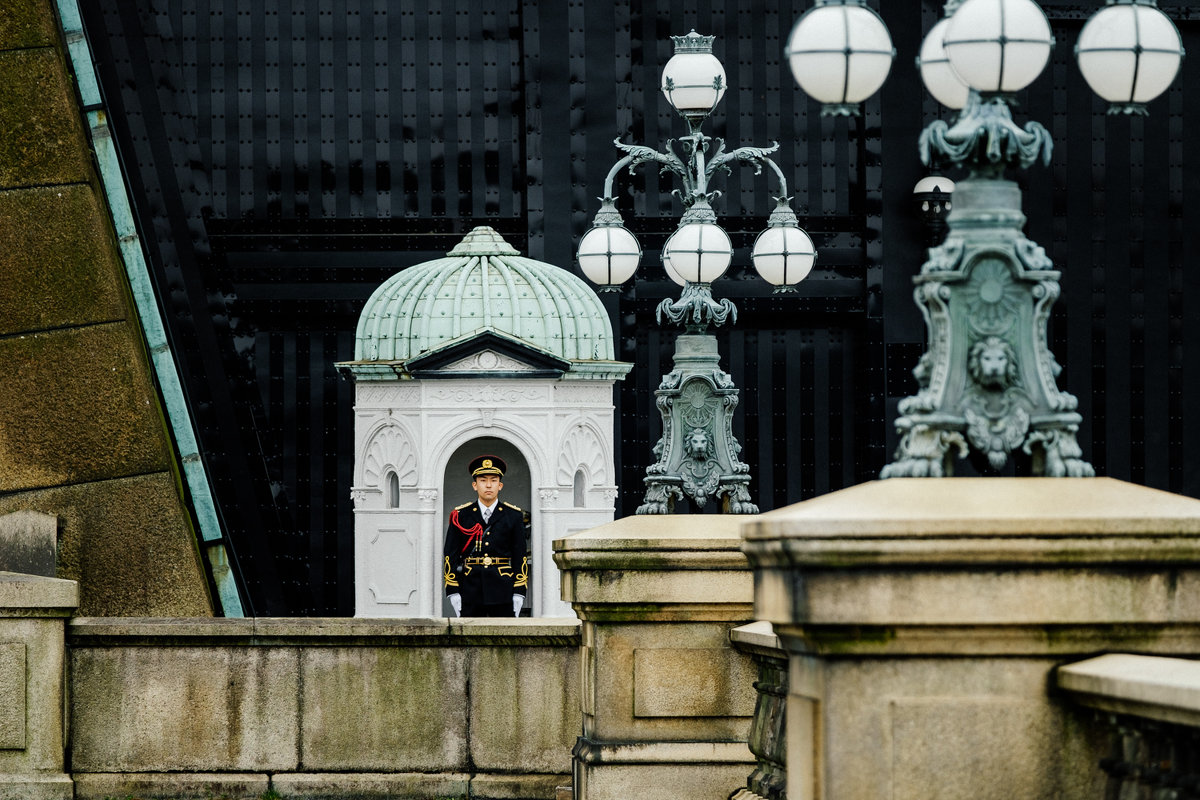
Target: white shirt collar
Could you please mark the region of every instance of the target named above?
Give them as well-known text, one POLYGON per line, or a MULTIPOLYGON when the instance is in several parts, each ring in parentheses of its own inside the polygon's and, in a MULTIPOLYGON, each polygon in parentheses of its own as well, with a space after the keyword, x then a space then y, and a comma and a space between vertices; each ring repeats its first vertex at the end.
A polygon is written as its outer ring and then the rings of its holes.
POLYGON ((481 513, 482 513, 489 517, 493 514, 499 503, 498 497, 490 506, 485 506, 481 503, 479 503, 481 513))

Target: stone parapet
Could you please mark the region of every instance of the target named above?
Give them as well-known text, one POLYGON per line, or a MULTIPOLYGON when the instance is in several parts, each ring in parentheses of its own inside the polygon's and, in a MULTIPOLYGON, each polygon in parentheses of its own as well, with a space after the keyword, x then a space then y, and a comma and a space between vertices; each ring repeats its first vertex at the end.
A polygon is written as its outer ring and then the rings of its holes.
POLYGON ((65 771, 64 750, 65 654, 64 633, 65 619, 79 603, 78 585, 72 581, 0 571, 0 800, 69 800, 72 796, 72 783, 65 771))
POLYGON ((670 787, 671 795, 698 798, 725 798, 746 780, 756 761, 746 745, 754 703, 755 666, 750 657, 731 648, 730 629, 752 619, 752 577, 740 548, 739 528, 746 518, 678 515, 629 517, 555 542, 555 559, 563 574, 563 595, 582 620, 582 687, 583 734, 575 745, 575 797, 590 800, 644 795, 652 787, 670 787))
POLYGON ((1114 653, 1063 666, 1057 670, 1057 685, 1081 704, 1116 714, 1141 717, 1200 729, 1200 662, 1192 660, 1114 653))
POLYGON ((1200 662, 1188 659, 1113 653, 1062 666, 1057 671, 1057 686, 1071 700, 1094 711, 1094 728, 1106 732, 1109 743, 1106 756, 1096 766, 1107 775, 1106 797, 1188 797, 1200 784, 1200 766, 1195 755, 1200 751, 1200 662))
POLYGON ((763 515, 747 525, 745 550, 756 570, 756 616, 771 622, 790 655, 788 715, 788 795, 826 800, 850 800, 863 797, 1095 797, 1103 793, 1103 776, 1095 770, 1102 738, 1049 688, 1055 668, 1066 661, 1108 650, 1131 649, 1150 654, 1200 654, 1200 502, 1109 479, 989 479, 894 479, 862 485, 763 515))
POLYGON ((748 743, 757 760, 757 767, 747 778, 745 787, 732 796, 731 800, 786 800, 786 703, 788 692, 788 654, 769 622, 759 621, 732 629, 731 640, 735 648, 752 656, 757 668, 757 679, 754 685, 757 695, 753 720, 748 743))
POLYGON ((433 797, 469 794, 481 797, 551 798, 568 773, 571 746, 580 727, 577 658, 579 623, 574 620, 148 619, 82 618, 69 623, 72 689, 70 742, 77 797, 258 797, 267 786, 288 798, 354 796, 433 797), (154 776, 170 772, 182 781, 173 788, 154 776))

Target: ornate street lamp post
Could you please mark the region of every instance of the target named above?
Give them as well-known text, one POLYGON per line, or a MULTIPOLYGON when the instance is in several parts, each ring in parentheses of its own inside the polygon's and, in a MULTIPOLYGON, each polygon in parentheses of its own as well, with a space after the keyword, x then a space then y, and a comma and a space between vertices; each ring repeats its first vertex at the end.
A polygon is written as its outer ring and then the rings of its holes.
POLYGON ((663 267, 670 278, 683 287, 679 299, 664 299, 657 308, 657 323, 670 322, 685 329, 677 338, 672 372, 664 375, 656 394, 664 431, 653 451, 658 460, 647 468, 645 500, 637 514, 669 514, 686 495, 700 508, 713 499, 726 513, 758 513, 749 495, 750 468, 737 457, 741 448, 731 430, 739 393, 730 376, 720 368, 716 338, 708 329, 736 320, 736 308, 729 299, 714 300, 710 285, 729 268, 734 250, 729 237, 719 224, 711 204, 720 193, 709 188, 716 172, 730 173, 733 164, 752 164, 758 174, 767 165, 780 183, 776 207, 752 249, 752 261, 759 274, 780 292, 788 292, 811 271, 816 255, 811 238, 801 229, 790 206, 785 176, 768 155, 778 149, 777 142, 766 148, 742 147, 727 152, 724 141, 707 136, 700 129, 726 91, 724 68, 712 52, 713 37, 695 33, 672 38, 676 52, 663 68, 661 90, 672 106, 688 123, 689 134, 668 142, 663 153, 644 146, 614 143, 625 155, 610 169, 593 226, 580 240, 577 256, 582 272, 603 290, 614 289, 634 275, 642 253, 636 237, 624 227, 612 186, 620 170, 650 162, 679 179, 684 210, 678 226, 662 248, 663 267))
MULTIPOLYGON (((1076 437, 1081 418, 1075 397, 1057 388, 1060 368, 1046 342, 1051 307, 1060 293, 1059 276, 1042 248, 1024 236, 1020 189, 1004 172, 1051 160, 1052 141, 1044 127, 1033 121, 1019 128, 1010 114, 1014 94, 1040 76, 1054 44, 1046 16, 1034 0, 947 0, 944 18, 927 35, 918 62, 925 85, 938 102, 961 111, 955 123, 932 122, 920 136, 919 151, 927 166, 950 164, 965 169, 969 177, 956 183, 945 242, 931 249, 915 283, 914 297, 925 318, 928 332, 927 350, 914 370, 919 393, 900 402, 896 427, 902 438, 892 463, 883 468, 882 477, 950 475, 956 457, 976 453, 998 470, 1019 450, 1031 457, 1033 473, 1050 476, 1092 476, 1095 470, 1084 458, 1076 437)), ((1100 96, 1114 104, 1109 113, 1145 113, 1145 105, 1173 82, 1183 53, 1178 31, 1152 0, 1111 0, 1082 30, 1077 50, 1081 71, 1100 96)))

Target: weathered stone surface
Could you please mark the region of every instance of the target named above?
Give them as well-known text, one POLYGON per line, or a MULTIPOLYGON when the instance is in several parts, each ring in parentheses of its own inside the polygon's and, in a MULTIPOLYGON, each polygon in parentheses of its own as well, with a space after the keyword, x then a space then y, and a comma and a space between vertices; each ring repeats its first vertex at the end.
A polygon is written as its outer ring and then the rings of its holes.
POLYGON ((56 577, 56 563, 58 522, 55 516, 32 511, 20 511, 0 516, 0 571, 14 572, 49 577, 56 577))
POLYGON ((1009 800, 1014 797, 1062 796, 1056 792, 1048 793, 1046 787, 1055 785, 1054 774, 1058 765, 1051 754, 1056 743, 1049 738, 1055 728, 1038 699, 1017 697, 959 697, 952 695, 942 697, 893 700, 890 711, 894 800, 930 800, 934 798, 978 798, 982 800, 1009 800))
POLYGON ((1136 647, 1170 648, 1162 627, 1200 622, 1200 501, 1109 479, 990 478, 986 479, 890 479, 857 486, 765 515, 747 526, 746 550, 759 567, 756 579, 756 612, 761 619, 804 624, 812 646, 842 653, 863 646, 875 655, 886 641, 898 653, 905 640, 926 653, 960 639, 965 653, 1011 641, 1017 626, 1025 626, 1026 646, 1055 643, 1045 627, 1129 624, 1123 631, 1140 637, 1136 647), (1008 625, 1005 637, 992 636, 988 645, 976 633, 995 625, 1008 625), (872 626, 871 635, 847 637, 853 626, 872 626), (804 581, 793 580, 794 569, 804 573, 804 581))
MULTIPOLYGON (((40 614, 56 615, 59 609, 48 609, 9 607, 0 612, 0 641, 21 646, 24 652, 24 664, 19 675, 11 674, 4 680, 13 694, 20 693, 24 696, 24 745, 18 748, 0 749, 0 776, 12 776, 16 778, 42 773, 48 775, 62 773, 64 764, 63 737, 64 618, 40 614)), ((54 579, 36 578, 32 580, 55 582, 54 579)), ((16 698, 10 696, 1 701, 6 703, 16 698)), ((53 786, 48 791, 57 791, 53 786)), ((0 797, 4 796, 0 786, 0 797)))
POLYGON ((467 678, 467 660, 459 650, 421 648, 328 648, 306 648, 302 653, 301 673, 303 693, 302 761, 307 769, 321 771, 365 770, 370 771, 464 771, 468 768, 467 709, 463 696, 467 678))
POLYGON ((569 773, 571 764, 570 751, 580 730, 578 650, 571 648, 489 648, 477 648, 470 653, 470 751, 472 762, 478 769, 505 771, 518 764, 525 770, 549 773, 569 773))
POLYGON ((75 773, 75 800, 104 800, 108 798, 140 798, 144 800, 212 800, 219 797, 223 800, 259 800, 270 787, 270 776, 266 774, 238 773, 75 773))
POLYGON ((755 672, 751 656, 734 651, 729 643, 729 623, 699 620, 689 623, 634 623, 597 625, 588 648, 590 678, 585 678, 585 716, 585 735, 597 742, 647 743, 693 741, 746 741, 753 709, 755 672), (654 650, 706 652, 706 661, 724 649, 729 670, 727 676, 708 685, 717 696, 697 696, 692 702, 663 688, 673 680, 690 686, 713 678, 712 663, 698 665, 699 676, 690 674, 691 666, 676 657, 650 655, 654 650), (638 714, 637 691, 643 692, 643 711, 662 710, 669 704, 679 713, 673 716, 638 714), (638 675, 638 652, 642 653, 642 674, 638 675), (711 714, 718 709, 727 713, 711 714))
POLYGON ((830 800, 867 797, 976 798, 1048 797, 1076 800, 1103 796, 1103 772, 1097 768, 1100 754, 1090 751, 1070 713, 1046 697, 1047 676, 1053 666, 1052 660, 1032 658, 978 659, 858 659, 811 663, 809 669, 800 670, 793 656, 788 714, 789 796, 808 796, 820 784, 830 800), (798 757, 814 749, 811 736, 795 736, 803 719, 802 709, 819 716, 820 740, 814 759, 798 757))
POLYGON ((630 516, 554 542, 556 562, 563 571, 563 598, 574 604, 591 606, 590 617, 602 614, 606 619, 623 614, 622 606, 636 606, 629 611, 637 620, 668 619, 672 608, 681 608, 681 618, 696 619, 701 615, 716 615, 741 622, 750 619, 753 594, 753 576, 741 551, 741 526, 753 517, 730 515, 630 516))
POLYGON ((48 0, 5 0, 3 12, 0 16, 0 50, 38 47, 52 45, 56 40, 56 33, 54 25, 54 15, 48 0))
POLYGON ((0 339, 0 483, 0 493, 149 473, 168 469, 168 446, 144 354, 132 328, 123 324, 109 324, 0 339))
POLYGON ((481 800, 557 800, 559 786, 570 781, 570 774, 544 775, 516 775, 476 774, 471 777, 469 797, 481 800))
POLYGON ((75 610, 79 603, 78 582, 71 580, 59 579, 20 573, 0 572, 0 617, 4 616, 7 609, 12 609, 12 613, 17 616, 22 616, 32 609, 36 609, 47 616, 66 616, 75 610))
POLYGON ((169 472, 0 496, 0 514, 22 508, 54 514, 60 518, 59 576, 80 581, 80 614, 104 616, 212 616, 207 586, 183 505, 169 472))
POLYGON ((193 647, 159 648, 73 648, 71 655, 72 693, 72 768, 81 772, 233 771, 237 772, 295 770, 298 765, 299 707, 298 703, 299 657, 295 648, 193 647))
MULTIPOLYGON (((553 798, 555 786, 565 783, 574 736, 579 731, 576 648, 568 643, 578 624, 568 620, 509 626, 480 626, 480 631, 437 634, 445 620, 410 620, 296 619, 122 620, 77 618, 69 621, 72 767, 87 778, 79 797, 168 796, 159 788, 144 785, 148 773, 170 769, 183 778, 183 798, 221 773, 270 772, 273 788, 287 798, 361 797, 453 797, 474 796, 502 799, 553 798), (524 632, 524 640, 498 645, 492 640, 505 627, 524 632), (503 694, 510 706, 486 700, 503 694), (556 764, 557 770, 543 771, 539 764, 556 764)), ((234 774, 230 797, 243 797, 234 774)))
POLYGON ((123 287, 125 280, 104 209, 93 188, 85 183, 66 186, 0 191, 0 267, 6 279, 0 283, 0 334, 11 334, 125 319, 128 313, 123 287))
POLYGON ((394 773, 286 773, 273 775, 271 787, 287 800, 344 800, 349 797, 365 800, 425 800, 432 797, 453 800, 476 796, 469 793, 470 777, 464 773, 446 772, 427 774, 398 772, 394 773))
POLYGON ((73 800, 73 783, 69 775, 61 773, 34 773, 30 774, 0 774, 0 800, 73 800))
POLYGON ((65 67, 56 51, 50 47, 0 52, 0 188, 10 188, 80 182, 86 180, 89 170, 88 153, 79 116, 69 90, 71 85, 65 67))
POLYGON ((1058 693, 1048 691, 1056 667, 1064 660, 1131 645, 1147 652, 1200 653, 1200 501, 1108 479, 894 479, 857 486, 762 516, 747 526, 745 549, 756 569, 756 616, 769 619, 790 655, 787 724, 789 796, 810 796, 819 789, 825 800, 857 800, 864 797, 975 798, 1046 797, 1083 800, 1104 794, 1104 773, 1096 765, 1110 750, 1104 732, 1058 693))
POLYGON ((752 716, 756 696, 741 691, 754 683, 756 673, 752 662, 726 647, 694 648, 651 647, 634 649, 633 653, 634 717, 707 717, 752 716))
MULTIPOLYGON (((887 553, 890 557, 909 552, 914 559, 926 552, 934 559, 942 552, 937 548, 900 550, 906 541, 935 539, 957 545, 958 537, 981 540, 978 555, 986 555, 984 539, 1008 536, 1031 543, 1048 536, 1091 535, 1141 536, 1147 541, 1165 534, 1200 534, 1200 500, 1109 478, 990 478, 896 479, 861 484, 749 519, 744 532, 749 541, 790 537, 810 544, 795 551, 798 558, 812 552, 813 564, 825 551, 816 549, 856 541, 891 541, 896 549, 887 553)), ((1044 562, 1057 559, 1054 552, 1033 551, 1027 555, 1044 562)))
POLYGON ((743 783, 750 766, 741 764, 716 765, 685 763, 619 764, 601 764, 588 768, 583 791, 576 787, 576 797, 580 800, 623 800, 641 797, 677 797, 692 800, 726 800, 734 788, 743 783), (653 775, 653 784, 647 784, 646 777, 653 775))
POLYGON ((747 744, 755 697, 753 661, 730 647, 730 629, 752 619, 753 578, 741 549, 740 529, 749 518, 726 515, 631 516, 555 542, 555 560, 563 571, 563 592, 583 622, 582 685, 583 734, 573 751, 577 797, 588 799, 645 796, 646 787, 662 787, 669 796, 725 798, 744 784, 756 761, 747 744))
POLYGON ((26 745, 26 645, 20 641, 0 644, 0 750, 23 750, 26 745))

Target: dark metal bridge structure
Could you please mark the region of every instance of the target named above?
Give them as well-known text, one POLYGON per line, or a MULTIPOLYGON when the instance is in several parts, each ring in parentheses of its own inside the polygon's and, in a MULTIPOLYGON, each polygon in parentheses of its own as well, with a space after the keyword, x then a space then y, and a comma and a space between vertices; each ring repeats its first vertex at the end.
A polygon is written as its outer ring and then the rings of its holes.
MULTIPOLYGON (((924 324, 910 294, 926 236, 910 193, 924 173, 915 144, 923 124, 946 113, 923 93, 913 61, 924 32, 941 16, 943 0, 887 0, 880 9, 900 51, 888 82, 859 119, 824 119, 794 84, 782 58, 784 38, 808 0, 594 2, 326 0, 101 0, 83 5, 85 23, 158 295, 228 543, 238 563, 248 614, 335 615, 352 613, 352 387, 332 366, 352 356, 356 316, 372 290, 395 271, 442 255, 475 225, 489 224, 528 256, 573 269, 574 246, 592 218, 614 150, 612 140, 658 143, 686 132, 658 91, 658 72, 671 54, 670 36, 692 28, 715 35, 731 88, 713 118, 715 134, 734 142, 777 142, 801 223, 820 249, 816 268, 796 295, 774 295, 749 267, 749 248, 773 207, 765 177, 730 176, 715 207, 736 248, 734 266, 713 291, 738 303, 739 322, 720 331, 721 361, 743 393, 734 429, 752 473, 751 496, 764 511, 877 477, 895 446, 896 403, 917 388, 911 372, 924 349, 924 324)), ((1085 84, 1070 52, 1084 21, 1101 3, 1041 0, 1059 40, 1048 73, 1024 94, 1016 116, 1045 123, 1056 143, 1051 167, 1021 174, 1029 232, 1062 271, 1063 293, 1051 319, 1051 347, 1065 367, 1059 384, 1080 398, 1080 444, 1098 473, 1200 497, 1200 415, 1185 413, 1200 402, 1200 203, 1200 102, 1183 88, 1200 84, 1200 58, 1185 59, 1182 75, 1146 118, 1109 117, 1085 84)), ((660 430, 652 392, 668 367, 675 333, 653 323, 657 302, 677 290, 658 267, 658 252, 679 215, 669 182, 639 173, 618 204, 647 251, 636 281, 605 300, 619 336, 618 358, 638 365, 618 391, 619 517, 634 512, 660 430)), ((1200 53, 1200 11, 1188 0, 1160 0, 1192 53, 1200 53)))

